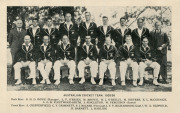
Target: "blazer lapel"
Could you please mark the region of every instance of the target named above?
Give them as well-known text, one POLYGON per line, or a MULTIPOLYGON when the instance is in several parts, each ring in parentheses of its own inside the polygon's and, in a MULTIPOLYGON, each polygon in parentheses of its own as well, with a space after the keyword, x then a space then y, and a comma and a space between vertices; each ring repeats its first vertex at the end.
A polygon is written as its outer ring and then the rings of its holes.
POLYGON ((122 37, 122 33, 120 28, 116 30, 118 31, 118 32, 122 37))
POLYGON ((110 25, 109 27, 108 25, 106 34, 108 34, 111 29, 110 25))
POLYGON ((40 28, 39 27, 36 31, 35 36, 40 32, 40 28))
POLYGON ((142 36, 145 34, 146 30, 144 27, 141 35, 142 36))
POLYGON ((103 26, 102 27, 101 25, 100 30, 104 35, 106 35, 104 32, 103 26))
POLYGON ((136 27, 135 32, 139 37, 140 39, 140 35, 138 33, 138 29, 136 27))
POLYGON ((82 23, 82 25, 87 31, 87 27, 85 23, 86 22, 82 23))
POLYGON ((90 27, 86 29, 90 29, 93 25, 92 21, 89 26, 90 27))
POLYGON ((74 24, 70 24, 69 29, 70 31, 72 29, 73 25, 74 24))

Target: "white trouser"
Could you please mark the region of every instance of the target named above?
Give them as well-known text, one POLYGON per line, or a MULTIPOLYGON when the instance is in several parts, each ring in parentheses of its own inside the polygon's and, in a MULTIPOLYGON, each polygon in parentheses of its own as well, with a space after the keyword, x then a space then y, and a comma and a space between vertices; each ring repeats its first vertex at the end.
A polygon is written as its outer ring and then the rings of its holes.
POLYGON ((107 69, 108 68, 110 73, 111 79, 115 79, 116 69, 116 63, 113 61, 109 63, 106 63, 103 61, 100 62, 99 73, 100 73, 99 76, 100 74, 99 78, 102 79, 104 79, 104 73, 107 69))
MULTIPOLYGON (((150 67, 154 69, 153 72, 154 78, 158 78, 158 76, 160 69, 160 65, 156 62, 152 62, 149 66, 150 67)), ((148 65, 144 62, 140 62, 139 66, 140 78, 144 77, 145 68, 148 67, 148 65)))
POLYGON ((96 61, 92 61, 89 65, 86 65, 84 61, 80 61, 78 64, 79 76, 80 78, 84 77, 84 73, 85 67, 89 66, 90 68, 91 73, 91 77, 96 77, 97 76, 98 68, 98 63, 96 61))
MULTIPOLYGON (((61 78, 60 70, 61 66, 64 66, 63 62, 62 64, 60 60, 57 60, 54 64, 53 69, 54 67, 54 74, 55 72, 54 80, 57 80, 61 78)), ((75 61, 71 60, 67 63, 67 65, 69 68, 69 73, 70 73, 68 78, 71 79, 73 79, 75 72, 75 68, 76 66, 75 61)))
POLYGON ((49 78, 49 74, 51 70, 52 66, 52 62, 50 61, 41 61, 39 62, 38 63, 38 69, 40 72, 43 78, 44 79, 48 79, 49 78))
POLYGON ((131 67, 132 67, 133 75, 133 80, 137 80, 138 74, 138 67, 139 69, 138 63, 131 60, 131 62, 129 64, 125 61, 121 61, 120 64, 120 73, 121 81, 125 81, 125 77, 128 66, 131 67))
POLYGON ((36 76, 36 71, 35 66, 36 68, 35 61, 32 62, 26 62, 20 63, 22 62, 17 62, 14 66, 15 75, 15 79, 21 79, 21 73, 20 75, 21 71, 21 68, 24 67, 29 67, 30 71, 30 75, 29 78, 35 78, 36 76))

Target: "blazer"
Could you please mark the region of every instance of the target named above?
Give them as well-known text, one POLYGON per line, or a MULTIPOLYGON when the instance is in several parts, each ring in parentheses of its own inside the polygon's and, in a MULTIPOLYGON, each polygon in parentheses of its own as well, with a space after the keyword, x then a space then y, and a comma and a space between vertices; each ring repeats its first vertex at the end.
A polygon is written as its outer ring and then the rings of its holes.
POLYGON ((122 34, 122 32, 120 28, 119 29, 115 29, 113 35, 113 39, 115 43, 115 46, 118 48, 125 43, 125 36, 127 35, 131 35, 131 29, 129 28, 125 29, 124 33, 124 37, 122 34))
POLYGON ((99 48, 103 47, 103 46, 105 42, 105 38, 108 36, 112 37, 111 38, 111 40, 113 35, 114 29, 114 28, 110 26, 107 27, 107 32, 105 33, 103 29, 103 26, 99 26, 97 30, 98 42, 98 46, 99 48))
POLYGON ((77 55, 78 61, 86 59, 87 57, 92 60, 95 61, 97 60, 98 56, 97 50, 95 46, 92 44, 89 46, 89 50, 88 53, 85 45, 83 45, 78 47, 77 51, 77 55))
POLYGON ((42 43, 43 35, 43 29, 39 28, 37 29, 35 35, 33 35, 32 27, 31 29, 30 27, 27 31, 27 35, 29 35, 31 39, 31 43, 36 47, 40 46, 43 42, 42 43))
MULTIPOLYGON (((149 29, 143 27, 142 33, 141 37, 138 33, 138 28, 134 29, 132 32, 132 39, 133 43, 136 47, 140 47, 141 46, 141 42, 144 37, 147 37, 149 40, 149 29)), ((150 44, 150 43, 149 42, 149 44, 150 44)))
POLYGON ((69 44, 68 44, 65 49, 63 46, 63 44, 59 45, 58 45, 56 49, 56 60, 64 60, 64 58, 68 59, 69 60, 74 60, 75 58, 75 48, 69 44))
POLYGON ((137 47, 136 47, 133 45, 130 46, 129 51, 126 44, 122 45, 124 46, 120 46, 119 50, 120 60, 121 61, 127 60, 129 58, 133 60, 134 61, 138 61, 138 58, 139 56, 137 47))
POLYGON ((16 57, 16 61, 19 62, 24 61, 22 62, 31 61, 35 61, 35 50, 33 44, 30 43, 28 50, 26 50, 26 45, 24 44, 22 44, 22 46, 18 51, 16 57))
POLYGON ((52 62, 55 60, 55 50, 52 45, 49 44, 44 52, 44 48, 43 43, 42 46, 41 44, 37 50, 36 55, 36 57, 38 62, 42 61, 40 60, 45 60, 46 59, 52 62))
POLYGON ((42 33, 44 37, 46 35, 50 37, 50 44, 55 47, 58 43, 60 38, 59 35, 58 30, 54 28, 51 28, 51 30, 50 34, 47 28, 43 28, 43 32, 42 33))
POLYGON ((63 36, 63 35, 67 35, 69 37, 70 43, 72 46, 76 46, 77 45, 77 41, 79 34, 78 29, 78 25, 73 23, 73 24, 70 25, 69 30, 67 29, 67 25, 64 23, 63 22, 60 26, 60 29, 59 29, 61 40, 63 36))
POLYGON ((147 46, 145 51, 144 49, 141 45, 141 47, 139 47, 138 51, 139 49, 139 62, 144 62, 145 58, 146 59, 153 61, 156 61, 157 59, 157 57, 154 49, 153 48, 148 46, 148 48, 147 46))
POLYGON ((81 40, 81 44, 84 44, 85 40, 85 37, 89 35, 90 37, 91 35, 91 41, 94 45, 95 44, 95 40, 97 37, 97 25, 93 22, 92 21, 87 29, 87 27, 85 23, 86 22, 84 22, 80 24, 79 27, 79 33, 81 40))
POLYGON ((103 60, 101 59, 110 60, 116 60, 117 55, 117 51, 116 47, 115 47, 112 45, 111 44, 108 50, 107 45, 105 45, 100 49, 99 56, 99 61, 103 60))

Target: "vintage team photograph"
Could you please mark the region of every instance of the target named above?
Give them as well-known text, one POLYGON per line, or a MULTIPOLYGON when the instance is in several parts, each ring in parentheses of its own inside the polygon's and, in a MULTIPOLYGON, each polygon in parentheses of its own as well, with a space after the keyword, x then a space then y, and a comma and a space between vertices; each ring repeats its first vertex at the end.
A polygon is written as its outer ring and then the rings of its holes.
POLYGON ((172 92, 172 56, 171 47, 172 39, 171 35, 172 31, 172 10, 170 6, 106 6, 102 7, 94 6, 8 6, 7 9, 7 91, 107 91, 130 92, 172 92))

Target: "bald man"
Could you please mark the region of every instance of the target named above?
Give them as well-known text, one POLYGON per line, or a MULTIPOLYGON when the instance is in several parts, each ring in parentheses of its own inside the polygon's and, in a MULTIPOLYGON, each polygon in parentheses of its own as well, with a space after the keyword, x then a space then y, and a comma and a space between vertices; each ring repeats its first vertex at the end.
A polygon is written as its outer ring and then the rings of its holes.
POLYGON ((21 84, 21 77, 20 72, 21 74, 21 68, 24 67, 29 67, 30 71, 30 77, 29 75, 28 79, 32 79, 32 84, 36 84, 36 80, 35 79, 36 75, 35 70, 35 57, 34 52, 35 54, 34 50, 35 50, 32 43, 31 42, 30 36, 28 35, 27 34, 24 38, 24 44, 23 42, 22 46, 17 53, 16 61, 17 59, 17 61, 13 67, 14 67, 15 75, 15 79, 18 81, 15 83, 16 85, 21 84))
POLYGON ((22 29, 23 24, 22 19, 21 21, 20 19, 16 21, 16 28, 12 29, 10 32, 8 36, 8 41, 11 49, 10 52, 11 50, 12 60, 13 65, 15 62, 16 62, 14 58, 16 53, 18 49, 19 48, 20 48, 24 41, 24 38, 26 34, 26 30, 22 29))

